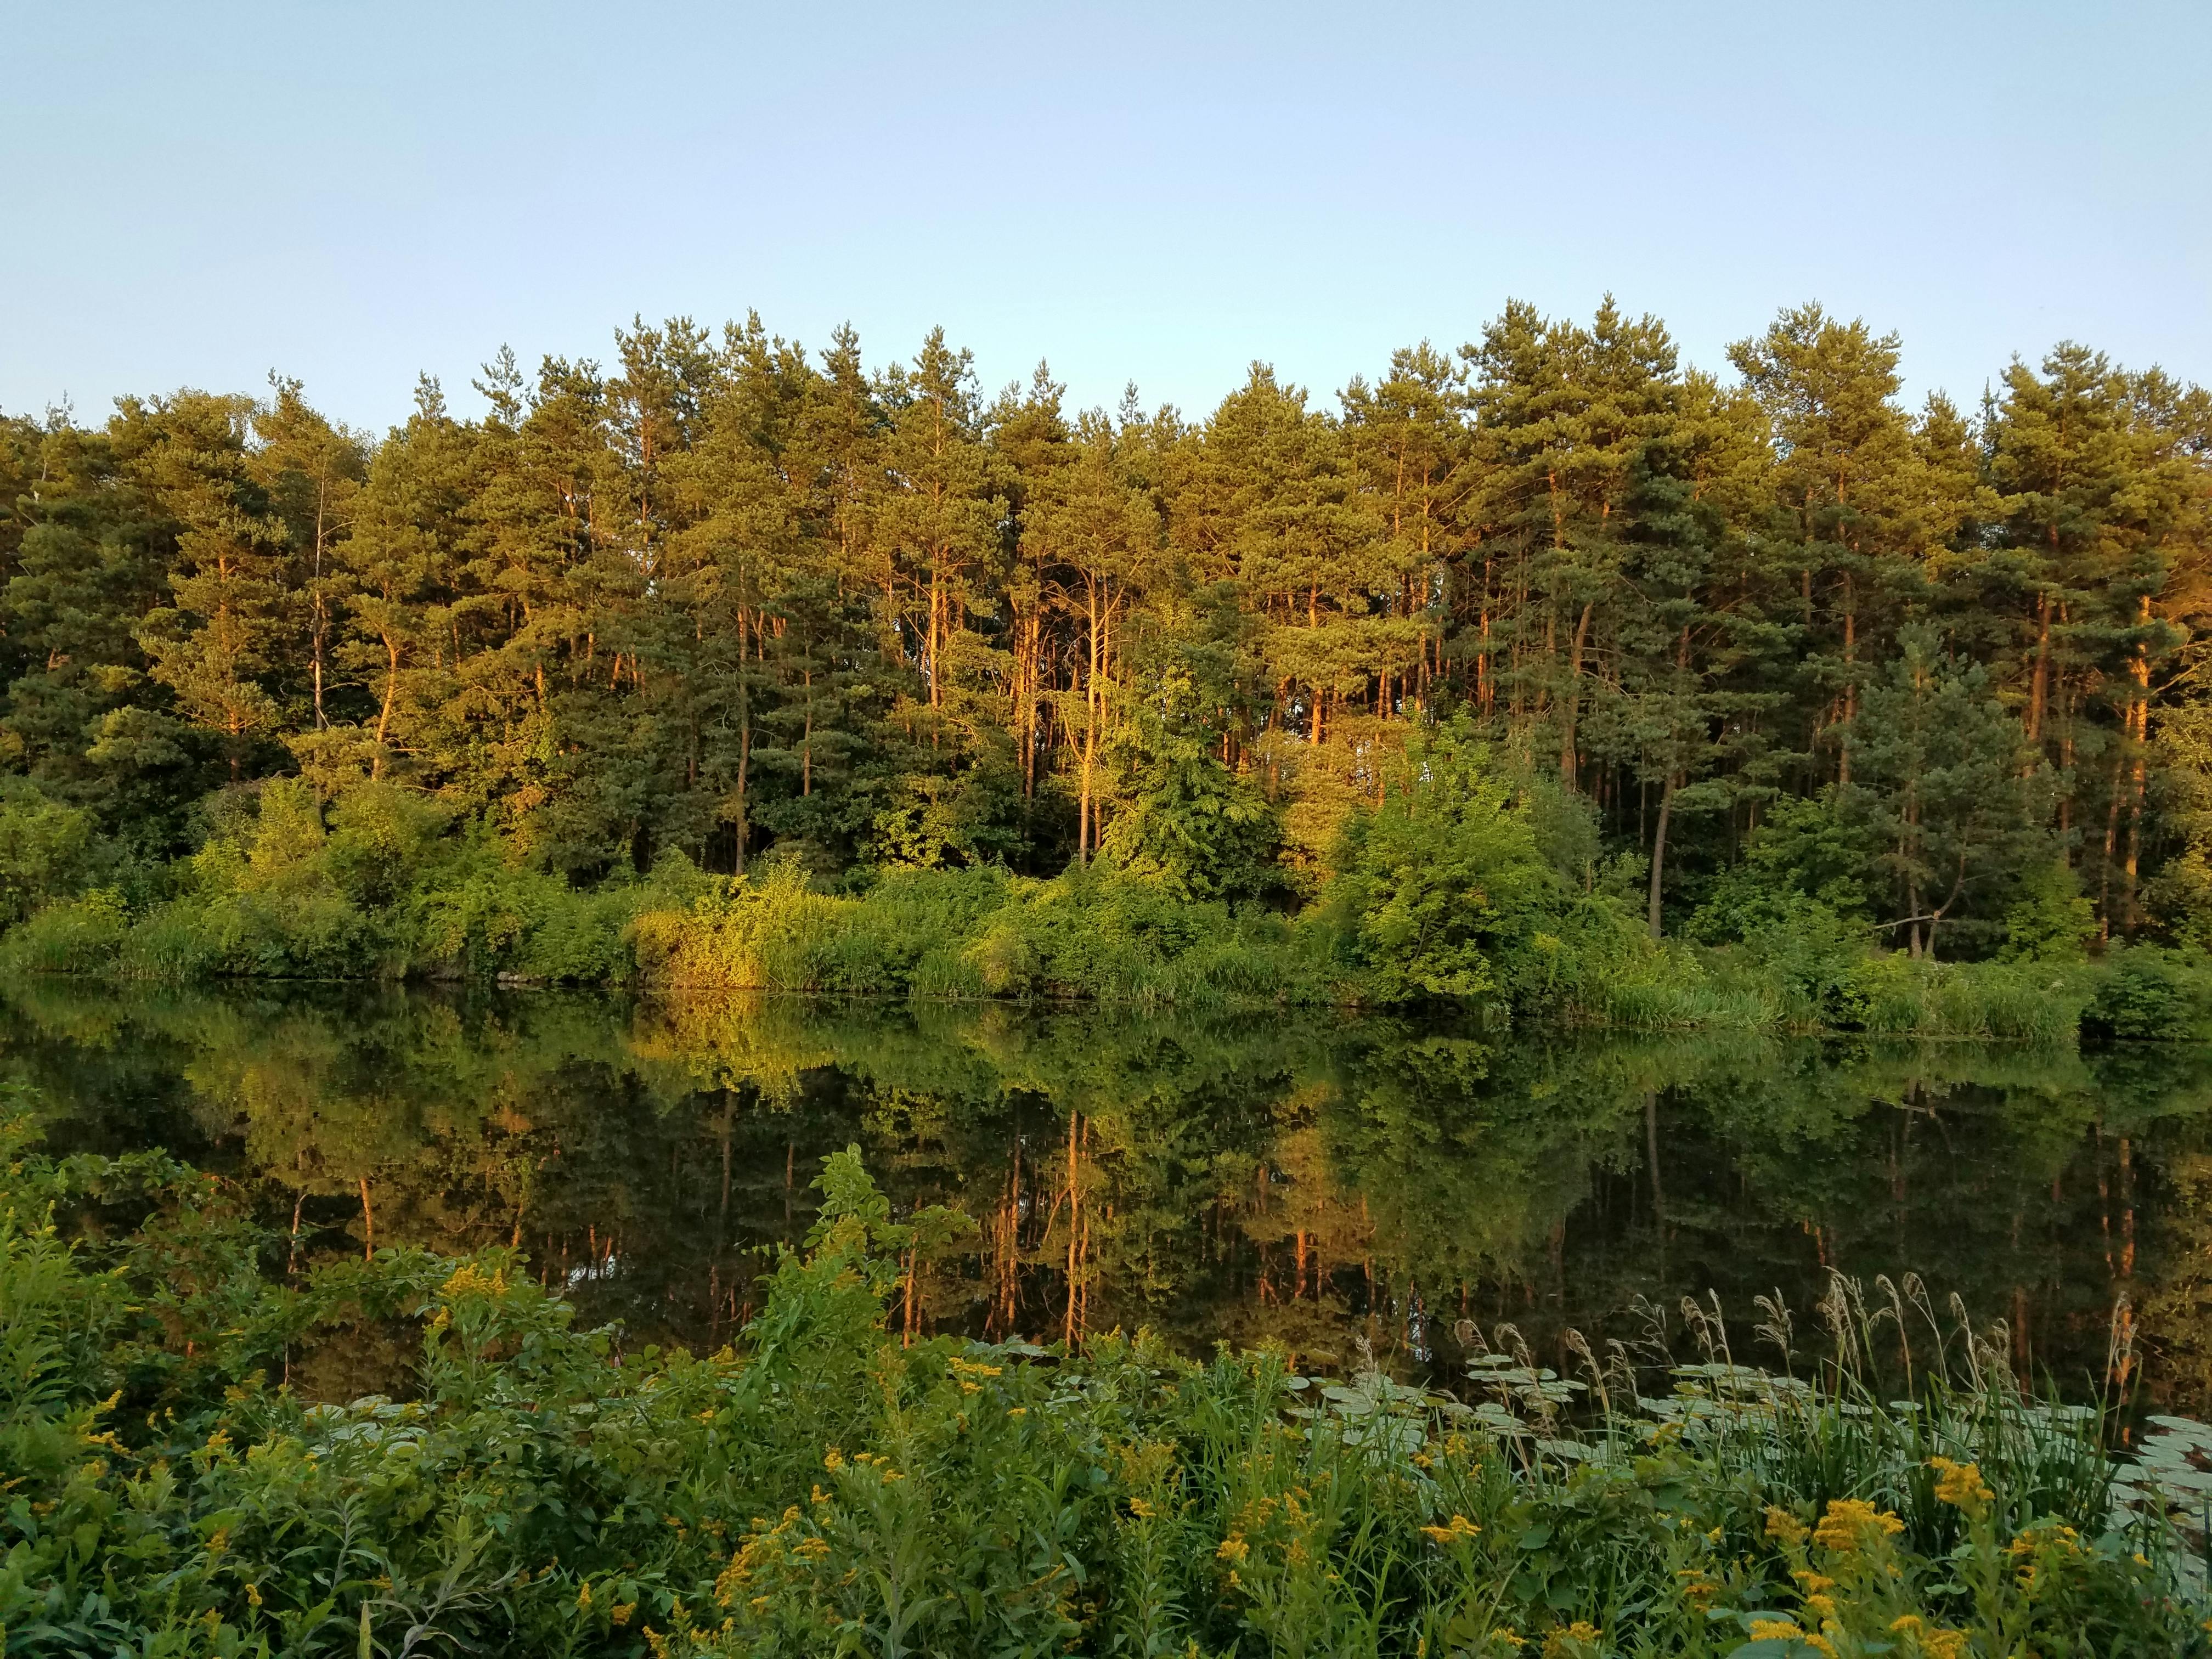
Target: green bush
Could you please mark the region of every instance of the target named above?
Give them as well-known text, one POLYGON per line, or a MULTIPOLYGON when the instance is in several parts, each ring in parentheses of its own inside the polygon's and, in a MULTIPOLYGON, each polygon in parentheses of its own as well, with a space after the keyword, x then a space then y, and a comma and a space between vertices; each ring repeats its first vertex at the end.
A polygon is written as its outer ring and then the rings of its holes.
POLYGON ((1498 769, 1466 721, 1432 731, 1409 746, 1405 778, 1374 809, 1352 815, 1332 861, 1334 873, 1325 900, 1331 920, 1382 1000, 1400 1001, 1425 997, 1480 998, 1521 988, 1556 988, 1565 953, 1559 947, 1565 921, 1573 906, 1568 885, 1542 853, 1527 795, 1498 769))
POLYGON ((2109 954, 2083 1014, 2084 1029, 2095 1036, 2125 1041, 2172 1041, 2204 1036, 2212 995, 2212 972, 2202 953, 2137 944, 2117 948, 2109 954))

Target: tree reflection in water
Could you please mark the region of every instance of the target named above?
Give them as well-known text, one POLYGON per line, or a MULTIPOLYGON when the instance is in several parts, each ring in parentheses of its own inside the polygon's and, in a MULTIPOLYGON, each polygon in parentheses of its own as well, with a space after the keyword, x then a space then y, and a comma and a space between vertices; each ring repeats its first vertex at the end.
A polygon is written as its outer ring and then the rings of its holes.
MULTIPOLYGON (((909 1327, 1051 1339, 1148 1325, 1190 1349, 1279 1341, 1318 1367, 1354 1364, 1361 1345, 1404 1374, 1451 1368, 1467 1324, 1509 1324, 1565 1370, 1565 1332, 1637 1335, 1636 1304, 1713 1291, 1741 1316, 1762 1291, 1809 1306, 1831 1267, 1863 1277, 1911 1271, 2010 1329, 2018 1363, 2071 1388, 2101 1371, 2114 1303, 2140 1325, 2152 1399, 2200 1409, 2212 1394, 2212 1052, 2185 1046, 2083 1052, 1711 1036, 1668 1039, 1443 1027, 1395 1018, 1310 1014, 1208 1019, 1155 1012, 785 1000, 637 1001, 598 994, 458 994, 307 987, 195 994, 49 981, 10 988, 0 1021, 8 1077, 34 1090, 55 1151, 165 1147, 240 1182, 268 1222, 277 1267, 374 1249, 512 1244, 592 1323, 620 1320, 627 1340, 719 1346, 750 1315, 767 1257, 806 1231, 820 1157, 855 1142, 902 1215, 944 1205, 975 1218, 917 1249, 893 1316, 909 1327)), ((300 1385, 343 1393, 405 1363, 365 1326, 360 1351, 302 1364, 300 1385)))

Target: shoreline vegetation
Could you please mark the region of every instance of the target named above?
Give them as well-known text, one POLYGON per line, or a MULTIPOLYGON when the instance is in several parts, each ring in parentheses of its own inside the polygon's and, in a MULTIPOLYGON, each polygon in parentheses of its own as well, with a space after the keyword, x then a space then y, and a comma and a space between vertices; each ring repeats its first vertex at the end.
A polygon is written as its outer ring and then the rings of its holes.
MULTIPOLYGON (((495 838, 407 790, 369 784, 325 804, 304 780, 278 779, 227 800, 228 822, 131 897, 115 885, 43 900, 0 937, 0 971, 190 982, 226 979, 484 981, 520 986, 631 986, 654 990, 1117 1003, 1201 1008, 1461 1006, 1498 1018, 1641 1030, 1741 1030, 2032 1042, 2201 1039, 2212 1032, 2212 963, 2196 948, 2115 942, 2097 959, 2075 945, 1956 963, 1877 948, 1865 927, 1779 876, 1761 887, 1758 853, 1677 937, 1653 939, 1577 805, 1546 781, 1515 780, 1463 722, 1413 738, 1406 772, 1339 838, 1316 899, 1295 908, 1196 896, 1103 861, 1042 878, 996 868, 875 870, 833 884, 772 853, 743 877, 708 874, 672 850, 647 872, 586 886, 514 863, 495 838)), ((88 841, 81 814, 18 799, 0 805, 0 831, 60 819, 50 839, 88 841)))
POLYGON ((19 1116, 0 1128, 0 1457, 10 1473, 0 1524, 0 1626, 9 1651, 337 1655, 472 1651, 671 1659, 834 1654, 1454 1655, 1455 1659, 1601 1659, 1614 1654, 1951 1659, 2035 1650, 2179 1659, 2208 1651, 2204 1504, 2212 1429, 2168 1418, 2123 1452, 2130 1355, 2124 1321, 2089 1403, 2039 1401, 2010 1370, 2008 1332, 1942 1307, 1917 1279, 1832 1282, 1808 1316, 1764 1297, 1747 1336, 1713 1304, 1646 1310, 1642 1338, 1596 1349, 1570 1336, 1573 1376, 1541 1366, 1510 1325, 1457 1334, 1472 1360, 1448 1389, 1397 1382, 1367 1364, 1333 1381, 1278 1348, 1191 1362, 1139 1333, 1050 1346, 893 1330, 905 1278, 975 1224, 946 1208, 895 1218, 852 1150, 824 1159, 808 1243, 764 1264, 764 1300, 736 1340, 709 1355, 626 1344, 619 1327, 583 1331, 510 1249, 456 1259, 398 1248, 302 1267, 220 1181, 160 1155, 45 1157, 19 1116), (295 1391, 294 1368, 319 1344, 353 1342, 407 1358, 394 1395, 322 1401, 295 1391))
POLYGON ((1607 302, 1584 322, 1513 304, 1457 350, 1410 345, 1325 403, 1260 365, 1212 411, 1071 410, 1047 368, 992 397, 939 331, 908 361, 871 365, 849 329, 812 353, 748 319, 715 333, 686 319, 617 331, 610 363, 495 356, 461 412, 426 378, 409 420, 380 434, 347 428, 278 375, 265 393, 126 397, 107 418, 0 416, 0 969, 152 979, 414 977, 1194 1005, 1455 1005, 1620 1028, 1827 1030, 2046 1042, 2212 1035, 2212 397, 2074 343, 2004 368, 1978 408, 1905 404, 1898 338, 1803 305, 1730 346, 1722 373, 1685 364, 1662 321, 1607 302))

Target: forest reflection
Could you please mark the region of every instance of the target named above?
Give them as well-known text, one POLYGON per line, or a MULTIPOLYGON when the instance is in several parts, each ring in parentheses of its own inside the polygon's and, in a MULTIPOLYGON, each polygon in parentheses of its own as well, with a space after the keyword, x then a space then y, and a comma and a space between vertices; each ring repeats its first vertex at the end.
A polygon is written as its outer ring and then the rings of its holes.
POLYGON ((769 999, 640 1001, 614 996, 284 988, 192 993, 53 980, 9 986, 0 1013, 0 1066, 34 1095, 53 1151, 165 1149, 234 1178, 294 1261, 399 1247, 514 1246, 592 1323, 621 1321, 624 1341, 719 1346, 749 1316, 775 1246, 805 1236, 821 1157, 856 1143, 902 1218, 943 1206, 926 1231, 892 1316, 908 1327, 1045 1340, 1149 1326, 1190 1351, 1277 1340, 1320 1368, 1355 1364, 1362 1346, 1394 1370, 1419 1375, 1456 1358, 1460 1321, 1510 1327, 1556 1364, 1569 1327, 1598 1338, 1641 1335, 1638 1305, 1717 1291, 1749 1349, 1753 1295, 1782 1292, 1805 1326, 1830 1266, 1861 1277, 1918 1271, 1937 1297, 2007 1322, 2018 1364, 2075 1390, 2101 1375, 2115 1303, 2139 1328, 2152 1400, 2199 1409, 2212 1394, 2212 1051, 2150 1045, 2087 1052, 1701 1035, 1668 1039, 1440 1027, 1370 1016, 1197 1018, 1151 1012, 769 999))

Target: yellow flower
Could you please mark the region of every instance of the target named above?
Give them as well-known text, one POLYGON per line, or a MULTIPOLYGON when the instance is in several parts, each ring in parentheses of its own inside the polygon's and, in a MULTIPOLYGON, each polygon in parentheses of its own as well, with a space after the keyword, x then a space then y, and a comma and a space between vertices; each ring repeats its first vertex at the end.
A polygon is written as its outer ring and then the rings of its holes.
POLYGON ((617 1604, 611 1609, 610 1615, 611 1623, 617 1627, 626 1626, 635 1609, 635 1602, 617 1604))
POLYGON ((1423 1533, 1439 1544, 1449 1544, 1462 1539, 1471 1539, 1480 1534, 1480 1528, 1463 1516, 1455 1513, 1445 1526, 1431 1525, 1419 1528, 1423 1533))
POLYGON ((1778 1640, 1802 1641, 1806 1634, 1795 1621, 1790 1620, 1754 1620, 1750 1626, 1749 1638, 1754 1641, 1774 1639, 1778 1640))
POLYGON ((1982 1480, 1977 1463, 1960 1464, 1940 1456, 1929 1459, 1929 1466, 1937 1471, 1939 1478, 1934 1491, 1938 1500, 1971 1512, 1994 1498, 1994 1493, 1982 1480))
POLYGON ((1022 1407, 1015 1407, 1008 1408, 1007 1416, 1012 1417, 1025 1417, 1028 1413, 1028 1408, 1022 1407))
POLYGON ((263 1605, 263 1598, 256 1584, 250 1583, 246 1586, 246 1595, 250 1605, 258 1608, 263 1605))
POLYGON ((827 1449, 824 1460, 824 1467, 833 1473, 843 1467, 845 1461, 839 1449, 833 1446, 827 1449))
POLYGON ((1578 1620, 1568 1627, 1556 1628, 1548 1633, 1543 1650, 1544 1659, 1578 1659, 1577 1650, 1595 1647, 1602 1634, 1601 1631, 1585 1621, 1578 1620))
POLYGON ((1129 1506, 1132 1515, 1139 1519, 1150 1519, 1154 1517, 1156 1512, 1146 1501, 1139 1498, 1133 1498, 1129 1500, 1129 1506))
POLYGON ((1825 1619, 1832 1619, 1837 1615, 1837 1604, 1832 1597, 1823 1594, 1814 1594, 1807 1596, 1804 1604, 1808 1609, 1825 1619))
POLYGON ((1769 1507, 1765 1512, 1765 1533, 1766 1536, 1788 1547, 1794 1547, 1802 1542, 1808 1534, 1808 1528, 1796 1516, 1778 1507, 1769 1507))
POLYGON ((1857 1549, 1863 1539, 1869 1535, 1893 1536, 1903 1529, 1903 1522, 1893 1513, 1877 1510, 1870 1502, 1856 1499, 1832 1500, 1813 1536, 1815 1544, 1834 1550, 1846 1552, 1857 1549))
POLYGON ((579 1611, 588 1611, 592 1604, 592 1601, 589 1582, 586 1581, 580 1586, 575 1606, 579 1611))
POLYGON ((1217 1550, 1217 1559, 1222 1560, 1241 1565, 1249 1559, 1249 1547, 1241 1536, 1232 1534, 1224 1540, 1217 1550))
POLYGON ((1928 1659, 1966 1659, 1968 1650, 1968 1635, 1962 1630, 1931 1629, 1923 1632, 1920 1638, 1922 1650, 1928 1659))

